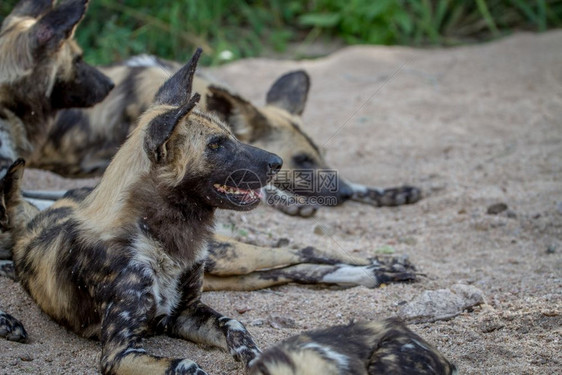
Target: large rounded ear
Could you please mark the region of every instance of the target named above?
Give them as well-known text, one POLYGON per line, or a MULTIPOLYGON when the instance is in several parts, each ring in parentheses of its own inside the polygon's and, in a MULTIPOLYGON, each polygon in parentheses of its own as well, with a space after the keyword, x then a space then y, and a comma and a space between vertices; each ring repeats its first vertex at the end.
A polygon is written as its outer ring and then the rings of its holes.
POLYGON ((179 106, 187 102, 191 96, 193 78, 196 70, 198 61, 202 52, 202 48, 198 48, 193 55, 188 63, 186 64, 171 77, 161 86, 156 95, 154 100, 155 104, 179 106))
POLYGON ((304 110, 310 85, 310 80, 308 74, 302 70, 287 73, 280 77, 271 87, 266 96, 266 103, 286 110, 292 114, 301 115, 304 110))
POLYGON ((10 16, 28 17, 37 18, 48 11, 52 9, 53 4, 54 0, 20 0, 9 15, 10 16))
POLYGON ((87 8, 88 0, 66 0, 61 2, 54 8, 40 18, 30 31, 34 50, 34 56, 40 56, 43 54, 58 50, 64 41, 72 37, 75 30, 78 24, 83 17, 87 8))
POLYGON ((232 131, 239 140, 243 142, 251 142, 262 136, 267 129, 267 120, 256 107, 249 102, 238 95, 232 93, 225 88, 216 86, 209 86, 206 101, 207 110, 214 113, 231 127, 232 131))

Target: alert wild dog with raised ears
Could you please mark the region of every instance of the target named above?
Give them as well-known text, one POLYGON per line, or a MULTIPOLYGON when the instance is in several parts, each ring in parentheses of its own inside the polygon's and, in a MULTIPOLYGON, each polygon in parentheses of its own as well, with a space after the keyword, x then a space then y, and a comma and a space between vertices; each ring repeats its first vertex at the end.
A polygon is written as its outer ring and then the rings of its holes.
POLYGON ((282 166, 282 160, 276 155, 240 142, 223 122, 197 108, 199 95, 191 92, 192 79, 201 50, 199 49, 188 63, 161 86, 152 105, 141 117, 137 126, 117 153, 105 172, 98 186, 91 191, 83 189, 69 192, 66 197, 34 217, 22 217, 18 209, 23 200, 19 188, 24 163, 20 159, 13 164, 4 180, 4 198, 15 239, 14 262, 20 282, 42 309, 56 321, 82 336, 101 339, 101 371, 105 374, 206 374, 197 364, 187 359, 163 358, 146 353, 141 342, 145 335, 160 333, 226 349, 247 367, 260 351, 242 324, 215 311, 200 301, 207 250, 206 245, 212 232, 215 209, 250 210, 260 203, 259 191, 282 166), (229 181, 239 182, 245 175, 236 171, 250 173, 258 178, 248 182, 246 190, 225 184, 229 181))
POLYGON ((255 361, 249 372, 250 375, 380 375, 384 374, 403 375, 453 375, 457 373, 456 367, 447 360, 438 350, 412 331, 402 322, 394 317, 380 321, 353 323, 345 326, 336 326, 307 332, 294 336, 267 350, 255 361))
MULTIPOLYGON (((229 125, 240 140, 277 154, 285 161, 285 168, 276 178, 273 185, 264 191, 264 201, 288 214, 305 217, 313 215, 319 205, 334 206, 351 199, 378 206, 392 206, 417 202, 421 196, 420 189, 408 186, 384 189, 372 188, 348 182, 326 162, 320 147, 305 133, 302 116, 306 103, 310 86, 310 78, 305 71, 299 70, 284 74, 275 81, 267 92, 265 106, 258 107, 226 87, 215 82, 211 76, 203 71, 199 72, 194 79, 194 86, 202 95, 202 107, 214 112, 229 125)), ((70 110, 62 112, 58 115, 44 144, 38 146, 30 165, 69 177, 83 177, 101 174, 117 149, 136 125, 135 120, 151 102, 160 84, 180 67, 177 63, 156 58, 152 56, 142 55, 130 59, 122 63, 100 68, 116 82, 116 88, 102 103, 88 110, 70 110)))
MULTIPOLYGON (((4 20, 0 29, 0 177, 4 175, 11 163, 19 157, 30 158, 35 145, 42 143, 47 136, 49 124, 57 111, 66 108, 91 106, 102 100, 113 87, 112 81, 97 69, 85 63, 82 59, 82 51, 73 39, 74 30, 84 15, 88 0, 65 0, 54 6, 52 0, 21 0, 4 20)), ((0 337, 23 342, 27 335, 20 322, 10 315, 0 311, 0 337)), ((11 257, 12 238, 9 232, 0 231, 0 259, 7 259, 11 257)), ((12 263, 0 260, 0 274, 13 276, 12 263)), ((36 212, 31 206, 25 209, 36 212)))

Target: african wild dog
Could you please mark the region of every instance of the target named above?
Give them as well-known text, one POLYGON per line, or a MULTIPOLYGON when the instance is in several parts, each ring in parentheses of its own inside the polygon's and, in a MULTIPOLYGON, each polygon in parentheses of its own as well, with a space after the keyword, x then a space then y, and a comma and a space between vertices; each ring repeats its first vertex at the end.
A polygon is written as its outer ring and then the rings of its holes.
MULTIPOLYGON (((47 135, 48 126, 57 110, 72 107, 86 107, 97 103, 103 99, 113 87, 113 83, 98 70, 82 61, 82 52, 72 37, 75 29, 85 12, 88 0, 72 0, 60 2, 55 8, 51 0, 21 0, 4 20, 0 29, 0 176, 4 175, 8 166, 19 157, 30 157, 34 149, 34 145, 43 143, 47 135)), ((27 335, 21 324, 13 317, 0 311, 0 336, 19 341, 26 339, 27 335)), ((7 259, 11 257, 12 240, 10 233, 0 232, 0 259, 7 259)), ((10 262, 0 261, 0 275, 14 276, 10 262)))
MULTIPOLYGON (((285 162, 285 170, 275 179, 275 186, 264 191, 264 199, 286 213, 306 217, 315 213, 316 207, 305 203, 303 198, 313 196, 319 204, 335 205, 351 199, 379 206, 391 206, 416 202, 421 196, 419 189, 407 186, 388 189, 377 189, 349 183, 340 178, 327 164, 320 149, 302 129, 303 122, 301 116, 304 110, 310 85, 309 75, 301 70, 284 74, 272 85, 266 96, 266 106, 259 108, 223 86, 217 85, 209 75, 201 72, 195 77, 194 86, 202 95, 202 105, 218 114, 220 118, 227 122, 240 140, 280 155, 285 162), (330 174, 334 179, 328 187, 316 181, 320 170, 330 174), (288 200, 304 202, 290 205, 282 204, 288 200), (307 170, 315 173, 298 174, 295 170, 307 170), (308 181, 300 177, 306 174, 313 179, 308 181), (316 188, 307 189, 309 185, 316 188)), ((38 145, 29 165, 71 177, 81 177, 99 174, 105 169, 118 147, 134 127, 136 119, 151 102, 160 84, 179 68, 177 63, 166 61, 150 56, 139 56, 122 63, 101 69, 117 83, 116 89, 100 104, 92 109, 63 111, 59 114, 45 143, 38 145)))
POLYGON ((255 362, 249 371, 250 375, 369 375, 382 374, 405 375, 451 375, 457 373, 456 368, 437 350, 397 319, 387 319, 379 322, 363 322, 308 332, 290 338, 278 345, 264 352, 255 362))
POLYGON ((96 188, 70 191, 67 196, 36 216, 22 215, 18 208, 25 203, 19 189, 24 163, 20 159, 14 163, 4 180, 5 203, 15 239, 14 262, 20 282, 43 310, 55 320, 84 337, 98 338, 102 341, 101 371, 107 374, 206 374, 191 360, 158 357, 146 354, 140 342, 145 335, 162 333, 224 348, 248 367, 259 351, 243 325, 218 313, 200 301, 206 255, 206 242, 210 239, 215 209, 251 210, 260 202, 259 190, 283 166, 279 156, 240 142, 225 124, 197 108, 198 94, 191 95, 191 83, 200 52, 200 48, 188 63, 163 84, 156 95, 154 103, 141 117, 137 126, 116 154, 96 188), (243 171, 249 171, 258 178, 247 183, 247 189, 224 185, 229 181, 238 182, 245 177, 243 171))
MULTIPOLYGON (((155 83, 162 82, 177 68, 175 64, 146 56, 143 61, 133 60, 103 70, 118 84, 107 99, 92 109, 65 111, 58 116, 46 142, 31 161, 31 165, 74 177, 92 175, 103 171, 119 146, 136 126, 135 117, 144 111, 156 93, 155 83)), ((235 241, 216 234, 209 246, 209 253, 204 286, 205 290, 253 290, 290 282, 335 284, 345 286, 362 285, 373 288, 383 283, 414 280, 416 276, 413 267, 403 258, 392 259, 388 262, 377 259, 361 259, 342 253, 330 253, 308 246, 300 249, 259 247, 235 241)), ((203 106, 211 109, 228 123, 239 139, 281 155, 285 158, 290 169, 307 168, 328 168, 317 146, 301 129, 301 119, 309 89, 309 77, 304 71, 285 74, 273 84, 267 95, 267 106, 258 109, 246 100, 224 88, 209 83, 210 79, 200 73, 194 77, 194 87, 205 94, 202 98, 203 106)), ((377 198, 382 204, 387 197, 419 198, 418 189, 391 190, 377 198)), ((313 212, 313 207, 305 206, 298 209, 299 215, 308 215, 313 212)), ((281 194, 280 189, 271 189, 281 194)))

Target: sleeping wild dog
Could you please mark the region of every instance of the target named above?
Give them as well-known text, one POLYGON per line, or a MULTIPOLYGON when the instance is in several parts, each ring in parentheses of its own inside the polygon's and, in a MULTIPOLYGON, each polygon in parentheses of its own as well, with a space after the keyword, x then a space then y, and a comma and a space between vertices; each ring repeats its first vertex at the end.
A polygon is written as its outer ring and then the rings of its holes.
POLYGON ((282 160, 276 155, 240 142, 223 122, 197 108, 199 94, 191 95, 191 85, 197 61, 201 52, 200 48, 188 63, 161 86, 152 105, 141 117, 137 126, 116 154, 96 189, 71 191, 50 208, 34 216, 20 209, 26 205, 19 190, 24 164, 20 159, 13 164, 4 180, 4 200, 15 239, 14 262, 20 282, 44 311, 55 320, 84 337, 99 338, 102 344, 101 369, 104 374, 206 374, 197 364, 187 359, 163 358, 147 354, 141 344, 142 338, 148 334, 161 333, 223 348, 248 367, 259 352, 251 337, 242 324, 215 311, 200 301, 206 255, 206 242, 210 239, 215 209, 250 210, 260 202, 259 191, 282 166, 282 160), (246 189, 225 185, 229 181, 237 182, 244 178, 244 172, 250 172, 259 178, 248 183, 246 189))
MULTIPOLYGON (((257 107, 231 90, 215 82, 209 74, 199 71, 194 80, 194 86, 202 95, 201 105, 209 111, 213 111, 232 128, 235 135, 242 141, 278 154, 285 162, 284 170, 275 179, 275 184, 264 191, 264 200, 287 214, 305 217, 313 215, 318 204, 333 206, 351 199, 378 206, 392 206, 417 202, 421 196, 420 189, 408 186, 385 189, 368 188, 364 186, 347 182, 327 164, 319 147, 303 130, 302 114, 304 110, 310 86, 310 78, 306 72, 299 70, 282 75, 268 90, 265 107, 257 107)), ((116 83, 116 87, 104 101, 93 108, 85 110, 72 109, 59 113, 44 144, 38 146, 34 155, 29 161, 30 166, 49 170, 67 177, 84 177, 102 173, 117 149, 136 125, 136 119, 150 104, 159 86, 180 66, 176 63, 145 55, 132 58, 125 62, 100 69, 116 83)))
MULTIPOLYGON (((48 125, 57 111, 63 108, 92 106, 102 100, 113 87, 113 83, 104 74, 81 59, 82 53, 72 36, 77 25, 85 13, 88 0, 76 0, 62 1, 54 8, 51 0, 21 0, 4 20, 0 29, 0 176, 4 175, 11 163, 19 157, 29 158, 34 150, 33 145, 43 143, 47 133, 48 125)), ((19 322, 11 316, 0 311, 0 336, 13 340, 25 340, 27 335, 19 322)), ((0 259, 8 259, 11 255, 12 240, 10 234, 2 231, 0 235, 0 259)), ((0 274, 13 274, 11 263, 0 260, 0 274)))
POLYGON ((406 375, 452 375, 457 373, 456 368, 440 352, 411 330, 398 319, 392 318, 377 322, 364 322, 307 332, 290 338, 278 345, 265 351, 255 362, 249 371, 250 375, 377 375, 381 374, 406 375))

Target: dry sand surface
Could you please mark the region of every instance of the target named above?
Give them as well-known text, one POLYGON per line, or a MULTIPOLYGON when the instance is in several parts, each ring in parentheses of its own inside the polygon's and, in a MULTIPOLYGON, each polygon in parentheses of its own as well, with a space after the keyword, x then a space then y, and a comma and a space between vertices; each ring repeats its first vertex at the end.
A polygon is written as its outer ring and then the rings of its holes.
MULTIPOLYGON (((309 245, 366 256, 388 244, 399 254, 406 254, 425 276, 413 284, 395 284, 376 289, 359 288, 341 289, 290 285, 254 292, 228 292, 206 293, 203 298, 211 306, 245 323, 262 348, 307 329, 348 322, 353 319, 377 319, 396 315, 404 305, 428 290, 447 289, 457 283, 473 285, 484 293, 485 303, 448 320, 411 324, 411 328, 434 344, 466 374, 562 374, 562 46, 562 32, 556 31, 540 35, 522 34, 488 44, 450 49, 421 50, 397 47, 349 47, 320 60, 295 62, 254 59, 236 62, 218 69, 215 73, 256 103, 262 103, 269 84, 284 71, 303 67, 310 73, 313 83, 305 113, 306 131, 326 150, 329 162, 350 180, 374 186, 392 186, 407 183, 422 187, 425 197, 418 204, 396 208, 376 208, 351 202, 335 209, 323 209, 312 219, 290 218, 266 206, 249 213, 220 213, 223 222, 232 223, 239 238, 262 244, 271 244, 284 237, 297 246, 309 245), (487 214, 487 208, 494 203, 507 203, 508 210, 496 215, 487 214), (320 225, 329 228, 322 235, 313 229, 320 225)), ((0 306, 22 319, 30 335, 30 344, 0 341, 0 374, 96 374, 100 352, 99 344, 78 337, 49 320, 16 283, 1 279, 0 306)), ((149 338, 146 345, 153 354, 193 358, 211 374, 243 374, 238 364, 222 351, 164 337, 149 338)), ((27 188, 77 186, 85 181, 69 181, 31 170, 26 177, 27 188)))

